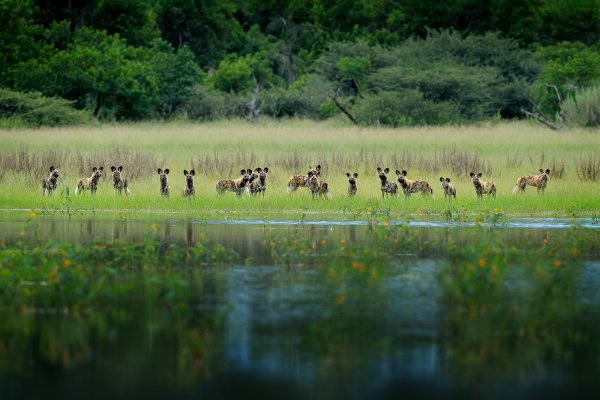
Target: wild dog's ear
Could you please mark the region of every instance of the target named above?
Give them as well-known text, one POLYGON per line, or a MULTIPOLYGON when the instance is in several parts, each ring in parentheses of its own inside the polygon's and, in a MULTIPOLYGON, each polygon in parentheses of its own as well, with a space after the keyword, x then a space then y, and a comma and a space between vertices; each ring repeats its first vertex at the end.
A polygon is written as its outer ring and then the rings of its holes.
POLYGON ((407 175, 407 171, 406 170, 402 170, 402 175, 405 176, 407 175))
POLYGON ((186 170, 184 170, 183 173, 186 177, 188 175, 188 171, 186 170))
POLYGON ((99 167, 99 170, 102 171, 103 171, 104 167, 99 167))
POLYGON ((244 169, 241 170, 241 175, 245 175, 246 174, 246 170, 244 169))
POLYGON ((113 173, 116 169, 116 167, 115 166, 111 166, 111 170, 113 173))
POLYGON ((479 178, 483 177, 482 176, 482 173, 478 173, 477 176, 479 178))
POLYGON ((262 168, 259 167, 254 170, 259 173, 262 172, 262 168))
POLYGON ((308 175, 310 178, 313 174, 313 172, 311 171, 310 172, 309 170, 308 175))
POLYGON ((358 173, 354 173, 353 175, 355 179, 356 178, 358 177, 358 173))
POLYGON ((472 172, 470 173, 470 177, 474 177, 475 174, 472 172))
POLYGON ((450 183, 451 179, 450 178, 446 178, 446 182, 450 183))
POLYGON ((395 171, 396 175, 400 175, 402 173, 398 170, 395 171))
POLYGON ((264 173, 268 173, 269 169, 268 167, 265 167, 263 170, 264 173))
POLYGON ((384 171, 385 175, 386 174, 388 173, 390 169, 389 168, 385 168, 384 171))
POLYGON ((346 175, 348 178, 352 175, 348 172, 347 171, 346 175))
POLYGON ((123 170, 123 166, 119 166, 118 169, 120 172, 123 170))
POLYGON ((314 168, 318 171, 320 171, 322 167, 320 166, 322 165, 318 165, 314 168))
POLYGON ((93 167, 92 171, 95 172, 97 169, 97 167, 93 167))
POLYGON ((192 176, 195 176, 195 170, 191 170, 190 173, 192 176))
POLYGON ((443 182, 444 180, 444 178, 442 177, 440 177, 440 182, 443 182))
POLYGON ((157 173, 160 174, 162 173, 162 169, 160 168, 158 168, 157 173))
POLYGON ((546 169, 545 173, 546 171, 546 174, 550 174, 551 170, 550 169, 546 169))
POLYGON ((254 174, 249 177, 249 182, 251 182, 257 178, 257 175, 254 175, 254 174))
POLYGON ((540 174, 543 174, 544 173, 543 169, 540 168, 539 170, 540 174))
POLYGON ((377 167, 377 171, 380 173, 382 171, 381 167, 377 167))
POLYGON ((166 174, 169 174, 169 169, 168 168, 164 170, 165 175, 166 174))
POLYGON ((50 172, 53 172, 54 171, 54 167, 52 166, 50 166, 50 172))

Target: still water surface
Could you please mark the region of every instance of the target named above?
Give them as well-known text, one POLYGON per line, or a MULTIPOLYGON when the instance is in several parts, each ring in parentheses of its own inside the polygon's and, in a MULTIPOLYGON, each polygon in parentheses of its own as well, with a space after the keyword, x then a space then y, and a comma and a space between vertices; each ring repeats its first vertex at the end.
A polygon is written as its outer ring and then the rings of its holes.
MULTIPOLYGON (((19 314, 6 307, 0 308, 0 399, 8 398, 193 398, 306 398, 491 397, 562 397, 569 395, 600 393, 600 258, 597 251, 588 253, 580 263, 573 283, 565 283, 576 301, 564 311, 548 313, 547 330, 532 336, 525 332, 506 340, 499 328, 509 323, 495 315, 471 318, 463 325, 440 275, 449 265, 444 249, 450 241, 470 246, 494 232, 493 241, 531 242, 532 247, 545 240, 558 240, 572 228, 568 220, 519 220, 500 227, 418 222, 409 223, 414 237, 434 247, 430 253, 403 253, 392 258, 377 279, 352 279, 333 281, 326 267, 302 263, 280 263, 269 248, 271 238, 291 237, 315 241, 344 241, 361 244, 371 240, 367 222, 289 221, 215 221, 88 218, 69 221, 64 218, 40 217, 35 220, 35 235, 56 241, 103 242, 142 240, 154 224, 161 241, 191 245, 202 239, 234 249, 241 256, 237 263, 168 272, 188 283, 189 301, 184 304, 157 302, 143 290, 118 298, 109 309, 88 308, 77 316, 47 307, 19 314)), ((25 220, 12 218, 1 221, 0 240, 15 244, 25 220)), ((143 271, 123 271, 119 278, 134 283, 142 279, 143 271)), ((579 221, 584 230, 599 232, 593 221, 579 221)), ((524 315, 545 313, 541 308, 524 315)))

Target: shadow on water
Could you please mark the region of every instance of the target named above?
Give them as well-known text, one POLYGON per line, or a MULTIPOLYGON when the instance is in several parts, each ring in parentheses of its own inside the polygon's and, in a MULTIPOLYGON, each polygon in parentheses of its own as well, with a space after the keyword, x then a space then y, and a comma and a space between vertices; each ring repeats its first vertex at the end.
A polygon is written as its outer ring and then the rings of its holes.
POLYGON ((562 397, 599 392, 600 339, 600 229, 568 226, 568 221, 522 221, 521 225, 397 224, 381 219, 357 223, 302 223, 174 220, 84 219, 36 218, 27 221, 5 220, 0 229, 0 398, 198 398, 287 398, 508 397, 562 397))

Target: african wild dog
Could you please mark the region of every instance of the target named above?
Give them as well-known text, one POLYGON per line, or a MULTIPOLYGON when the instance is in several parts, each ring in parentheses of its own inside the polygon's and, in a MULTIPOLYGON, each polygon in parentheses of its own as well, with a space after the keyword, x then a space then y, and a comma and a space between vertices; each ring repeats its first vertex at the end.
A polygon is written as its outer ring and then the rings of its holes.
POLYGON ((540 175, 530 176, 522 176, 518 179, 514 189, 513 190, 513 194, 520 192, 524 192, 527 185, 533 186, 537 188, 539 195, 540 191, 543 195, 547 185, 550 173, 550 169, 544 170, 540 168, 540 175))
POLYGON ((182 196, 185 197, 195 196, 194 179, 195 174, 195 170, 192 169, 191 171, 184 170, 183 173, 185 177, 186 181, 186 185, 183 189, 182 192, 182 196))
POLYGON ((314 199, 316 195, 325 196, 331 200, 331 194, 328 189, 328 183, 321 179, 318 172, 309 171, 308 176, 308 186, 311 191, 313 199, 314 199))
POLYGON ((410 197, 412 193, 420 192, 424 195, 433 195, 433 190, 431 185, 427 181, 410 180, 406 178, 407 174, 407 170, 401 170, 403 171, 396 170, 396 174, 398 178, 398 181, 403 190, 406 198, 410 197))
POLYGON ((170 193, 170 189, 167 175, 169 174, 169 170, 168 168, 163 171, 160 167, 157 171, 160 179, 160 192, 163 197, 169 197, 170 193))
POLYGON ((255 176, 255 180, 251 182, 249 186, 249 190, 250 194, 255 195, 259 193, 262 193, 263 198, 266 190, 266 180, 267 174, 269 170, 266 166, 263 170, 259 167, 254 170, 253 175, 255 176))
POLYGON ((384 199, 386 194, 393 195, 397 196, 398 192, 398 188, 396 183, 388 180, 387 174, 389 173, 390 169, 386 167, 384 171, 379 166, 377 169, 380 180, 382 196, 384 199))
POLYGON ((47 193, 49 197, 55 189, 56 191, 57 185, 57 181, 59 176, 59 172, 58 169, 51 166, 50 169, 50 175, 46 178, 44 178, 42 182, 43 192, 43 196, 47 193))
POLYGON ((440 182, 441 182, 445 197, 452 197, 456 198, 456 189, 454 185, 451 182, 450 178, 446 178, 440 177, 440 182))
POLYGON ((476 191, 477 197, 482 198, 483 194, 487 194, 496 197, 496 186, 494 182, 488 182, 481 180, 482 173, 475 174, 474 172, 470 172, 470 177, 472 178, 472 182, 476 191))
POLYGON ((243 192, 248 190, 250 183, 256 179, 256 175, 252 174, 252 169, 242 169, 241 172, 241 177, 237 179, 228 179, 217 182, 216 186, 217 194, 222 195, 227 191, 231 191, 235 193, 239 196, 241 196, 243 192))
POLYGON ((351 174, 347 171, 346 175, 348 178, 348 195, 351 197, 356 195, 357 191, 357 185, 356 181, 358 176, 358 173, 351 174))
MULTIPOLYGON (((308 183, 309 175, 295 175, 289 178, 287 188, 288 193, 295 191, 300 187, 309 187, 308 183)), ((320 173, 322 168, 321 165, 317 165, 317 166, 313 168, 309 166, 309 173, 315 174, 320 178, 320 173)))
POLYGON ((93 174, 88 178, 82 178, 79 180, 75 189, 75 194, 78 194, 85 190, 90 190, 91 194, 95 194, 97 189, 98 182, 102 175, 103 167, 92 167, 93 174))
POLYGON ((121 175, 123 169, 122 165, 117 168, 115 166, 111 166, 111 170, 113 175, 113 186, 121 196, 123 189, 125 192, 126 196, 129 196, 131 193, 129 189, 127 179, 123 179, 121 175))

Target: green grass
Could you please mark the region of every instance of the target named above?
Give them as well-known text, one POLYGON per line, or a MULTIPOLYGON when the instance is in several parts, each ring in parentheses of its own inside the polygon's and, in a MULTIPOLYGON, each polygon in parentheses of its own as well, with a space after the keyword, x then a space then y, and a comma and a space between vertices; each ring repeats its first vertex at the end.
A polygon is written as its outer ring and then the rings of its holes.
POLYGON ((356 218, 379 211, 395 216, 414 214, 437 217, 452 212, 476 215, 494 210, 508 215, 569 216, 573 213, 594 214, 600 211, 599 183, 581 180, 576 171, 583 156, 599 157, 599 130, 575 130, 559 133, 522 122, 466 127, 432 127, 399 129, 350 127, 340 122, 316 122, 291 120, 279 122, 269 121, 253 124, 242 121, 225 121, 202 124, 185 123, 108 125, 90 128, 20 129, 0 131, 2 182, 5 188, 0 195, 0 208, 12 209, 116 211, 127 214, 148 211, 177 212, 184 216, 302 218, 356 218), (408 170, 410 178, 430 181, 434 189, 434 198, 421 197, 382 199, 376 170, 377 166, 408 170), (240 168, 270 167, 267 192, 264 198, 237 197, 231 192, 222 197, 216 195, 215 184, 220 178, 237 178, 240 168), (109 169, 112 164, 125 166, 124 177, 130 177, 131 198, 119 197, 113 189, 109 177, 101 182, 97 195, 72 196, 77 179, 91 174, 81 172, 97 164, 109 169), (290 195, 286 190, 287 178, 293 174, 307 173, 308 165, 323 164, 323 177, 329 184, 334 198, 313 200, 307 188, 290 195), (525 194, 514 196, 512 190, 518 177, 535 173, 539 168, 564 169, 561 177, 551 173, 545 196, 538 196, 534 187, 528 187, 525 194), (470 164, 480 165, 484 179, 497 182, 498 198, 477 199, 468 175, 470 164), (50 199, 41 196, 41 182, 50 164, 58 165, 61 172, 58 194, 50 199), (196 198, 182 199, 180 193, 184 185, 183 169, 196 168, 196 198), (162 199, 159 194, 157 167, 170 168, 171 199, 162 199), (439 180, 440 176, 451 177, 458 190, 457 200, 445 200, 439 180), (346 172, 359 172, 358 195, 348 200, 346 172), (20 153, 29 157, 27 162, 18 161, 20 153), (65 187, 70 189, 70 198, 65 197, 65 187))

